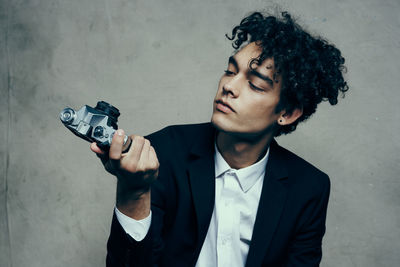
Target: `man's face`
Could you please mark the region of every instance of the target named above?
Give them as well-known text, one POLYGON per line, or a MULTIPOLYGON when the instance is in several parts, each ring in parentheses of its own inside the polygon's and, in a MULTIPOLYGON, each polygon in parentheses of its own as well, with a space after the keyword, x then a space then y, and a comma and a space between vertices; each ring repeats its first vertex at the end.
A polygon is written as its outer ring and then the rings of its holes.
POLYGON ((228 67, 220 80, 218 89, 213 106, 213 112, 211 120, 215 127, 221 131, 230 133, 244 137, 254 137, 262 135, 272 134, 273 127, 282 113, 275 113, 275 109, 279 101, 281 82, 281 76, 275 75, 276 71, 273 59, 267 59, 260 65, 254 64, 250 67, 251 60, 258 57, 261 52, 261 48, 254 43, 250 43, 229 59, 228 67))

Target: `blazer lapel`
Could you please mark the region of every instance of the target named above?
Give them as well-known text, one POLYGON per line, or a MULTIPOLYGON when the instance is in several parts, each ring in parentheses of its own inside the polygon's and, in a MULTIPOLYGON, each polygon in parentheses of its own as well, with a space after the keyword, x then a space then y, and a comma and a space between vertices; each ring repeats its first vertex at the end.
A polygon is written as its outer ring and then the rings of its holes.
POLYGON ((267 165, 258 209, 251 242, 247 259, 246 266, 250 267, 257 266, 261 266, 264 256, 267 251, 274 233, 279 222, 287 197, 287 189, 284 180, 287 179, 287 170, 283 159, 280 154, 280 149, 277 143, 273 140, 270 146, 270 153, 267 165))
POLYGON ((214 128, 210 127, 210 130, 197 141, 192 148, 188 161, 188 172, 190 187, 192 195, 197 225, 197 243, 195 254, 195 258, 197 258, 200 252, 203 243, 206 236, 214 207, 215 197, 215 185, 214 144, 215 132, 214 128))

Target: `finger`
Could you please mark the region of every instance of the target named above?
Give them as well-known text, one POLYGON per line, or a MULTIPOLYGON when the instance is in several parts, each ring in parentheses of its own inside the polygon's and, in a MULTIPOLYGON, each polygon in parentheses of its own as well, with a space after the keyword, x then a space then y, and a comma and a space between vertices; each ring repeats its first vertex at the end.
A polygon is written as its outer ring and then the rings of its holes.
POLYGON ((131 146, 128 152, 121 162, 124 167, 130 171, 136 171, 140 158, 145 141, 143 137, 141 136, 137 136, 131 135, 132 142, 131 146))
POLYGON ((107 153, 99 148, 95 142, 93 142, 90 147, 92 151, 96 153, 96 155, 101 161, 103 165, 109 160, 108 155, 107 153))
POLYGON ((123 143, 125 135, 123 130, 121 129, 120 129, 116 131, 112 139, 112 143, 111 144, 109 154, 110 159, 117 160, 118 160, 121 158, 122 150, 123 143))
POLYGON ((91 142, 90 148, 94 153, 103 155, 105 152, 98 147, 96 143, 97 142, 93 142, 92 144, 91 142))
POLYGON ((159 167, 159 163, 155 150, 153 146, 150 146, 149 151, 149 161, 151 165, 150 168, 157 170, 159 167))
POLYGON ((144 143, 138 164, 138 169, 142 170, 146 170, 148 168, 149 162, 150 143, 149 141, 150 140, 144 139, 144 143))

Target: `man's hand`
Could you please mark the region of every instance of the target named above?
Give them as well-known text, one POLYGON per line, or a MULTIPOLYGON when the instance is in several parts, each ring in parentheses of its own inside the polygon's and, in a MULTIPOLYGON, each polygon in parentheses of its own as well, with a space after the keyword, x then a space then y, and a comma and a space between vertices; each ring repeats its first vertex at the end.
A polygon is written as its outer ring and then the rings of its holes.
POLYGON ((117 195, 117 206, 120 211, 129 216, 135 219, 141 219, 146 217, 150 211, 150 187, 152 183, 157 178, 158 174, 159 163, 154 149, 151 145, 149 141, 141 136, 130 135, 132 143, 128 152, 122 154, 122 149, 125 135, 123 130, 120 129, 114 134, 108 155, 103 151, 94 143, 91 144, 91 150, 96 153, 101 160, 106 170, 118 178, 117 195))

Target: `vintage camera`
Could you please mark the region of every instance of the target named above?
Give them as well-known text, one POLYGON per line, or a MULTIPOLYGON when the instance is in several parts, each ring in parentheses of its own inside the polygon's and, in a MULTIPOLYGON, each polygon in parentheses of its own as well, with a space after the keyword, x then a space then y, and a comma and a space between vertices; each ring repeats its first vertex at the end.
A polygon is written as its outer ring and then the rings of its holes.
MULTIPOLYGON (((103 101, 99 101, 95 108, 86 105, 77 111, 69 107, 67 107, 60 112, 60 119, 63 124, 76 135, 90 142, 96 142, 99 147, 104 151, 108 151, 111 144, 112 138, 115 132, 118 128, 117 123, 120 113, 118 109, 108 103, 103 101)), ((131 142, 130 137, 125 136, 123 148, 123 152, 128 152, 131 142)))

